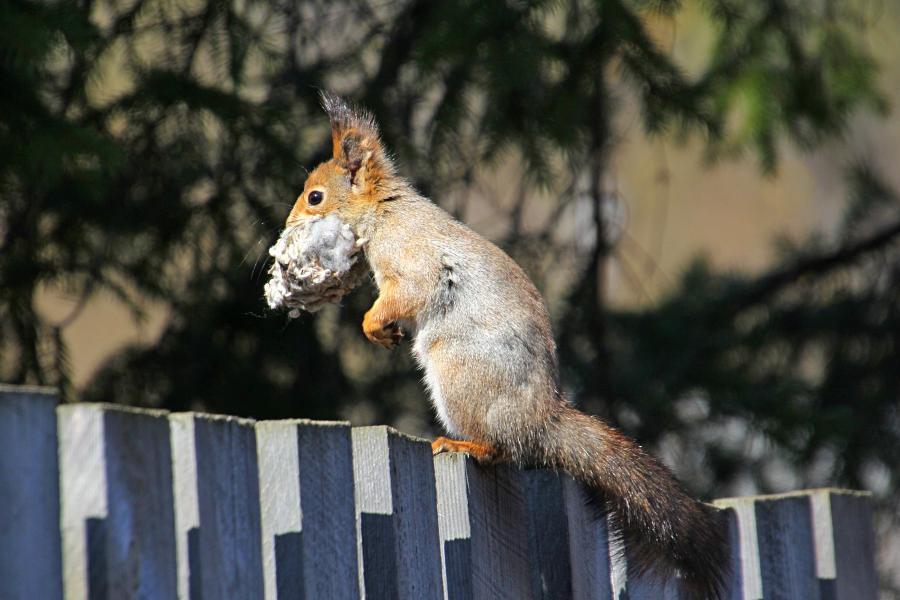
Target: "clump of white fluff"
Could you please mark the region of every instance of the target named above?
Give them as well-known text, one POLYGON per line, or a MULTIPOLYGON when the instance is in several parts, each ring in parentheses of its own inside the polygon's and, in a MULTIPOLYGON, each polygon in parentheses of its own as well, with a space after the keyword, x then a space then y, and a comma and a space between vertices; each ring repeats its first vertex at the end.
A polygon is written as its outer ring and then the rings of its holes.
POLYGON ((348 224, 343 223, 335 214, 324 217, 314 217, 304 220, 301 224, 285 228, 278 240, 268 251, 275 261, 269 271, 270 277, 264 288, 267 304, 273 309, 284 307, 290 309, 288 317, 297 318, 302 310, 315 313, 326 304, 338 301, 359 284, 366 273, 366 265, 360 251, 366 240, 357 238, 348 224))

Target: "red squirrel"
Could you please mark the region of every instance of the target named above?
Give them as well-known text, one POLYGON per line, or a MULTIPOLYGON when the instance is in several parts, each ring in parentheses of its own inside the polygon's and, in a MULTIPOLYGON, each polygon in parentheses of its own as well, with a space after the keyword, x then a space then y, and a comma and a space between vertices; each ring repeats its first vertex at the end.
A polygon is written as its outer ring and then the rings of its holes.
POLYGON ((548 313, 542 297, 525 273, 506 253, 422 196, 398 172, 382 141, 372 115, 324 92, 321 101, 331 121, 333 157, 312 170, 286 222, 289 226, 315 215, 335 214, 365 240, 364 251, 380 294, 363 319, 362 328, 369 340, 390 350, 408 334, 414 338, 412 351, 424 374, 433 407, 450 438, 440 437, 432 443, 434 453, 460 451, 482 462, 508 461, 518 465, 549 468, 569 472, 609 512, 612 524, 623 537, 630 572, 634 575, 650 572, 663 577, 678 574, 686 591, 696 598, 721 598, 729 560, 724 527, 717 510, 690 497, 667 468, 620 431, 572 406, 560 390, 557 356, 548 313))

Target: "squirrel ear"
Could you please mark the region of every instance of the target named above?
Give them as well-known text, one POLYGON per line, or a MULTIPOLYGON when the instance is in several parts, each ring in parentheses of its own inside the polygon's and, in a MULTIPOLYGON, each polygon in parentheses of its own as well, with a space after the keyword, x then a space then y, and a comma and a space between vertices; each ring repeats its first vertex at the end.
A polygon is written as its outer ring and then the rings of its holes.
POLYGON ((371 113, 351 106, 339 97, 323 91, 320 95, 322 105, 331 120, 333 157, 337 164, 350 172, 353 185, 366 184, 366 180, 379 180, 375 175, 387 175, 393 172, 393 167, 382 148, 378 128, 371 113), (361 181, 357 181, 357 173, 362 173, 361 181))

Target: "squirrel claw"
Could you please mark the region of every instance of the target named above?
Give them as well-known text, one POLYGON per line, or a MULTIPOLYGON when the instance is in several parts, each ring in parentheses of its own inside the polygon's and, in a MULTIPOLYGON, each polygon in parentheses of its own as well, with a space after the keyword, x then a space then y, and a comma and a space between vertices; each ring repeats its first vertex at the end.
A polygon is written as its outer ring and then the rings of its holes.
POLYGON ((390 350, 394 348, 402 341, 404 334, 401 328, 395 323, 390 323, 378 329, 364 331, 370 341, 390 350))

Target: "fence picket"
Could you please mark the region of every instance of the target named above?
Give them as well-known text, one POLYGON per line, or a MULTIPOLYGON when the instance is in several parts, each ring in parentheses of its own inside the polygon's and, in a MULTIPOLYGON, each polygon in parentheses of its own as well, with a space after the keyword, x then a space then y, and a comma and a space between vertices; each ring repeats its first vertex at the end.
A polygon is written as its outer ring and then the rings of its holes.
POLYGON ((162 412, 101 405, 78 404, 58 407, 62 491, 63 497, 61 518, 65 593, 66 598, 174 597, 176 588, 176 566, 171 461, 168 423, 162 412))
POLYGON ((568 476, 563 483, 563 487, 568 525, 571 562, 572 596, 574 600, 612 600, 613 590, 610 574, 610 547, 606 520, 597 506, 592 504, 582 486, 568 476))
POLYGON ((264 595, 262 560, 258 468, 253 422, 245 419, 198 414, 176 416, 180 419, 192 419, 196 475, 196 501, 198 525, 187 531, 187 555, 189 567, 188 587, 190 600, 230 598, 258 598, 264 595))
POLYGON ((438 529, 433 463, 429 444, 398 433, 385 426, 353 428, 352 433, 355 493, 357 507, 360 580, 366 599, 397 598, 415 600, 440 599, 442 595, 438 529))
POLYGON ((359 597, 351 437, 349 424, 306 421, 263 421, 256 424, 257 451, 259 459, 264 567, 267 598, 330 598, 351 599, 359 597))
POLYGON ((528 470, 520 473, 523 480, 528 523, 528 545, 532 594, 535 600, 553 600, 572 597, 570 549, 564 490, 564 486, 567 476, 548 470, 528 470))
POLYGON ((483 468, 460 454, 439 455, 435 462, 437 491, 441 516, 441 536, 448 600, 473 599, 524 600, 533 598, 529 560, 528 523, 524 486, 520 472, 507 466, 483 468))
POLYGON ((59 472, 57 450, 56 396, 47 389, 0 386, 0 597, 20 599, 38 598, 54 600, 63 598, 61 561, 59 472))
POLYGON ((811 492, 815 541, 816 569, 824 600, 876 600, 878 593, 877 578, 873 558, 875 550, 871 505, 868 494, 834 489, 824 489, 811 492))
POLYGON ((107 497, 103 408, 95 405, 66 405, 57 409, 60 471, 61 510, 60 521, 62 545, 63 589, 66 600, 105 598, 105 520, 107 516, 107 497))

